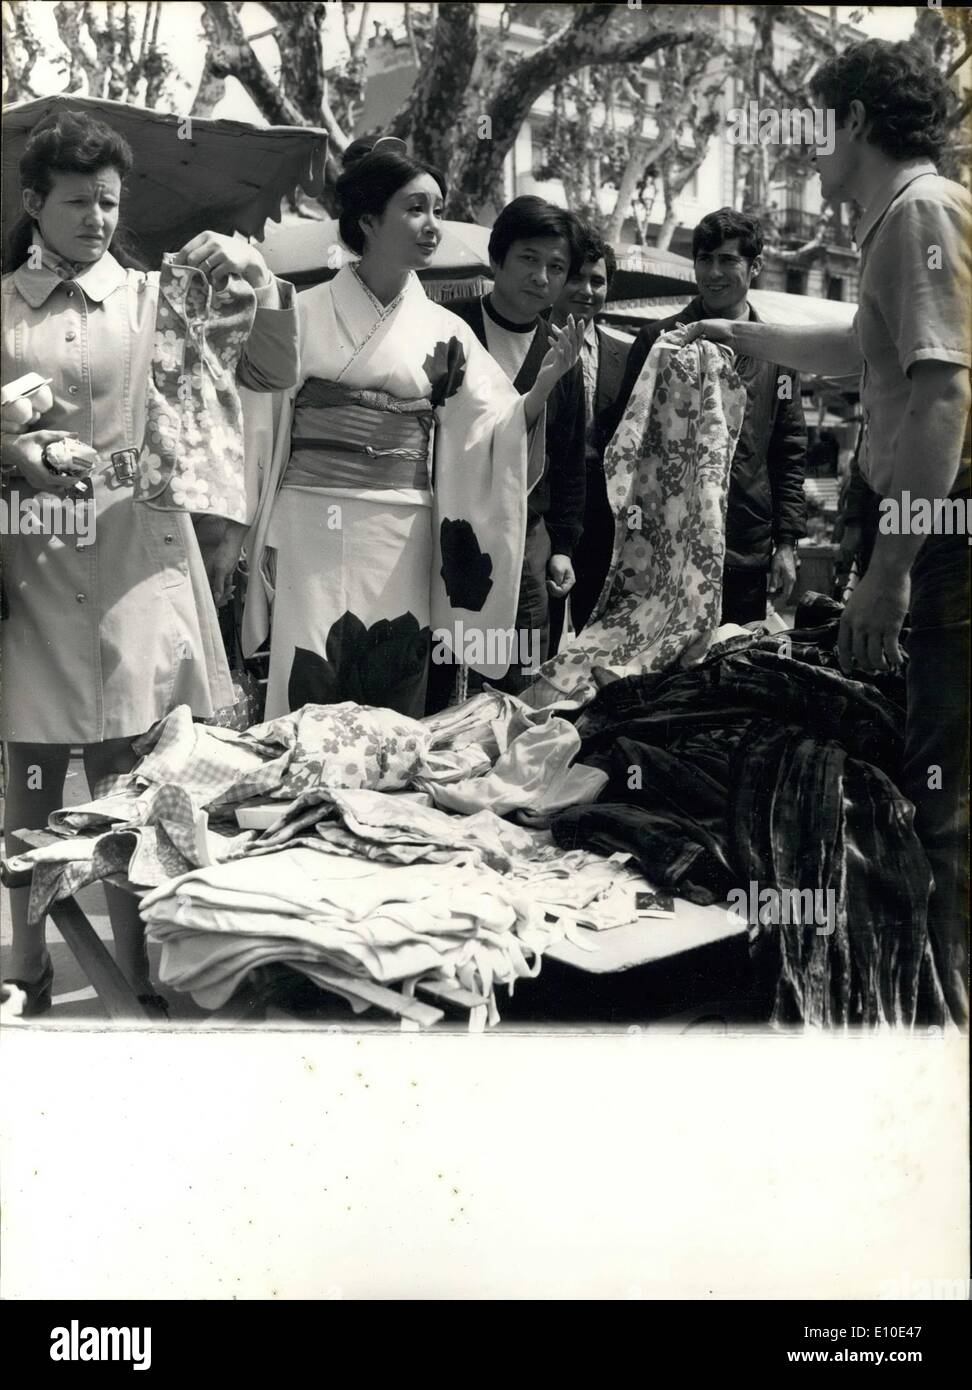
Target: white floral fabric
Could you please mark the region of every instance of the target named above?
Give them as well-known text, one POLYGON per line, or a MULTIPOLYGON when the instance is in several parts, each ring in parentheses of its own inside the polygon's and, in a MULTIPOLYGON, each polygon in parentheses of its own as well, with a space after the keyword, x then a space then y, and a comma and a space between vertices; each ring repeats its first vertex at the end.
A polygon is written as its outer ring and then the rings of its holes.
POLYGON ((351 789, 395 790, 405 788, 420 765, 430 737, 420 722, 388 709, 368 707, 348 701, 332 705, 305 705, 298 711, 250 728, 246 738, 287 750, 285 781, 271 795, 289 798, 316 787, 351 789))
POLYGON ((218 291, 201 270, 177 263, 167 254, 161 269, 152 368, 147 397, 146 429, 135 478, 135 500, 159 510, 214 515, 243 524, 248 520, 245 478, 242 408, 236 380, 236 368, 253 327, 257 305, 255 292, 241 277, 231 276, 218 291))
POLYGON ((743 421, 746 393, 726 349, 701 339, 680 349, 659 339, 651 351, 633 391, 624 417, 605 454, 606 491, 616 524, 614 551, 606 582, 588 625, 545 666, 521 698, 536 709, 561 701, 583 706, 597 693, 599 670, 616 677, 665 669, 679 659, 704 652, 721 617, 721 582, 725 548, 725 520, 730 464, 743 421))

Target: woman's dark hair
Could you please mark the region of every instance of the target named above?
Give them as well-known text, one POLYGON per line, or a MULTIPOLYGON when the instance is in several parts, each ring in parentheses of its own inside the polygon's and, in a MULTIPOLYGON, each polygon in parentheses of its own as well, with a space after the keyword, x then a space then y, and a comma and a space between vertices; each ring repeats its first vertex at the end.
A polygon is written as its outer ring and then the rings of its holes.
POLYGON ((712 253, 725 241, 739 239, 741 255, 751 263, 763 251, 763 236, 761 224, 757 218, 728 207, 724 207, 704 217, 694 229, 692 244, 693 261, 701 252, 712 253))
POLYGON ((581 223, 578 232, 578 244, 580 259, 578 271, 583 264, 603 259, 605 263, 607 283, 609 289, 617 268, 617 259, 613 248, 594 227, 586 223, 581 223))
POLYGON ((365 237, 360 225, 360 217, 367 215, 381 216, 395 193, 422 174, 432 175, 445 199, 447 191, 446 180, 437 169, 396 148, 373 148, 375 141, 363 138, 353 141, 344 152, 342 159, 344 170, 337 181, 335 190, 339 206, 339 229, 342 240, 353 251, 361 255, 365 247, 365 237))
MULTIPOLYGON (((19 164, 20 188, 32 190, 45 199, 53 187, 53 176, 58 173, 94 174, 108 167, 116 169, 122 182, 132 168, 133 156, 128 141, 110 126, 82 112, 60 111, 45 118, 32 129, 19 164)), ((4 271, 17 268, 26 259, 34 228, 34 219, 24 213, 11 229, 4 258, 4 271)), ((142 268, 129 244, 129 239, 119 223, 112 240, 110 251, 122 265, 142 268)))
POLYGON ((514 241, 548 237, 562 237, 567 240, 570 260, 568 275, 576 274, 582 262, 580 247, 580 225, 573 214, 534 195, 520 195, 502 209, 495 221, 491 232, 488 247, 490 257, 497 265, 502 265, 514 241))
POLYGON ((947 122, 951 93, 946 81, 919 48, 909 43, 873 39, 853 44, 823 64, 809 81, 810 92, 817 103, 834 111, 839 126, 845 124, 852 99, 861 101, 870 124, 868 140, 897 161, 923 156, 937 162, 947 145, 947 122))

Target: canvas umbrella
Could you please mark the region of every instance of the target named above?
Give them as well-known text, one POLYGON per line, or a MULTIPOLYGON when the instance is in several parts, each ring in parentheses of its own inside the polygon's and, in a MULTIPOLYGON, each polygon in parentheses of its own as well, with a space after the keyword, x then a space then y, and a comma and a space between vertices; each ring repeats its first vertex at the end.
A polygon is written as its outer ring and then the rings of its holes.
MULTIPOLYGON (((341 240, 337 221, 333 219, 318 220, 303 218, 282 220, 278 225, 268 226, 263 240, 257 244, 272 272, 301 287, 312 285, 332 277, 343 265, 358 258, 341 240)), ((477 224, 446 221, 442 223, 442 238, 433 259, 418 273, 436 299, 450 297, 446 292, 454 287, 454 294, 476 294, 486 287, 484 277, 489 276, 488 229, 477 224)))
MULTIPOLYGON (((752 289, 747 297, 763 322, 784 326, 803 325, 849 327, 856 313, 857 304, 771 290, 752 289)), ((622 326, 636 328, 639 323, 672 316, 687 303, 687 295, 652 298, 651 302, 612 303, 605 315, 622 326)))
POLYGON ((617 247, 617 269, 612 281, 609 297, 610 302, 663 296, 694 289, 696 282, 693 261, 666 250, 649 247, 623 246, 617 247))
POLYGON ((2 213, 4 230, 9 229, 20 213, 21 199, 18 164, 30 131, 45 115, 62 110, 86 111, 116 129, 132 147, 135 165, 127 179, 122 218, 147 266, 158 268, 163 251, 176 249, 203 230, 261 236, 268 218, 279 219, 282 200, 300 188, 311 197, 323 193, 327 135, 322 129, 297 127, 259 127, 236 120, 191 119, 118 102, 71 95, 55 95, 4 107, 2 155, 2 213))

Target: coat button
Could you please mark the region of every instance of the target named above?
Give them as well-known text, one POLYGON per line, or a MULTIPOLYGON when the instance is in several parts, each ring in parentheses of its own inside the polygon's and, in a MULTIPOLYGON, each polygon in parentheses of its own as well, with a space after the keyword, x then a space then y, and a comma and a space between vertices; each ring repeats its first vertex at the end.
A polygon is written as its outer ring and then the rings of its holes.
POLYGON ((75 293, 74 290, 66 290, 66 297, 69 299, 73 299, 75 293))
POLYGON ((79 387, 76 385, 72 385, 68 387, 69 394, 73 395, 77 395, 79 391, 79 387))
POLYGON ((73 330, 65 334, 65 341, 69 342, 74 341, 76 337, 76 334, 73 330))
POLYGON ((166 534, 164 537, 164 542, 167 544, 172 544, 174 541, 174 536, 171 534, 166 534))
POLYGON ((76 600, 79 604, 83 604, 87 601, 87 597, 84 593, 80 593, 76 595, 76 600))

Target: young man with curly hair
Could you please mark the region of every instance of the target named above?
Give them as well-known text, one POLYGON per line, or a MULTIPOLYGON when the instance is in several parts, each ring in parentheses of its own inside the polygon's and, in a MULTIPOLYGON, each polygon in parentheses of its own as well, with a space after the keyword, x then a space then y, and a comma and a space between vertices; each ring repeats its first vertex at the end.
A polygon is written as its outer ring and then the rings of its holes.
POLYGON ((899 639, 909 613, 906 740, 902 788, 915 804, 915 823, 936 880, 929 907, 929 933, 953 1018, 968 1019, 968 743, 970 546, 966 534, 923 534, 895 522, 920 503, 930 516, 956 516, 966 511, 970 477, 972 200, 962 186, 938 175, 952 93, 941 76, 912 45, 871 40, 853 45, 821 66, 809 84, 814 100, 834 112, 837 127, 831 152, 815 151, 825 199, 858 202, 863 210, 854 233, 861 252, 860 308, 851 329, 791 328, 719 319, 702 321, 679 331, 684 342, 702 336, 803 371, 842 374, 860 370, 864 433, 860 465, 868 484, 882 497, 884 514, 867 572, 845 605, 838 648, 845 672, 893 669, 905 659, 899 639))

